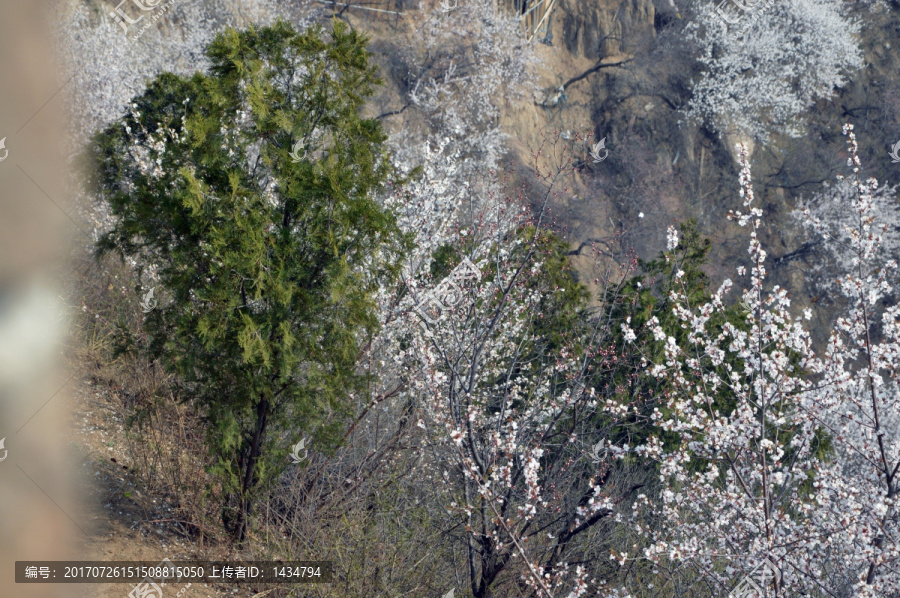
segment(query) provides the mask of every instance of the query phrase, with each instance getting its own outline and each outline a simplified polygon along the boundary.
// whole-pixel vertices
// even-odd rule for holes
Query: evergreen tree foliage
[[[183,397],[197,402],[208,420],[208,442],[226,501],[222,520],[238,541],[245,540],[254,498],[284,467],[288,447],[307,430],[320,450],[333,449],[346,417],[349,398],[365,379],[356,368],[360,342],[379,327],[374,292],[397,274],[409,241],[397,228],[395,216],[375,199],[396,179],[383,144],[386,138],[377,120],[361,118],[360,107],[379,82],[364,38],[336,20],[330,33],[314,27],[300,34],[283,21],[266,28],[224,31],[208,46],[209,71],[186,78],[164,72],[133,100],[130,113],[97,135],[89,151],[93,190],[107,203],[117,222],[98,242],[99,252],[115,251],[136,261],[141,276],[150,271],[161,282],[160,305],[145,318],[152,354],[180,377]]]

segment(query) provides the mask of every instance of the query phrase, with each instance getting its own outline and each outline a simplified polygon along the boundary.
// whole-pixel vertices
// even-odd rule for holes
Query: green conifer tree
[[[261,490],[285,468],[289,446],[306,430],[313,434],[313,445],[325,451],[334,447],[347,412],[349,395],[364,381],[356,366],[361,341],[378,327],[374,294],[380,284],[396,276],[409,242],[375,196],[397,181],[382,143],[386,138],[377,120],[360,118],[360,107],[379,82],[363,37],[336,21],[328,34],[315,27],[301,34],[282,21],[271,27],[221,33],[207,49],[211,68],[188,79],[164,72],[133,100],[131,112],[98,135],[89,149],[92,188],[109,206],[116,224],[98,243],[99,252],[113,251],[136,260],[139,270],[154,267],[162,287],[159,306],[145,318],[151,354],[179,376],[182,396],[199,404],[208,424],[208,444],[224,494],[223,523],[239,543],[246,538],[252,507]]]

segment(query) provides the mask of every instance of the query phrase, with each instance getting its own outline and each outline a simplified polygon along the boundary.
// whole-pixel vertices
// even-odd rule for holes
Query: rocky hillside
[[[686,120],[684,111],[700,73],[696,48],[685,29],[696,17],[689,5],[668,0],[593,1],[559,0],[550,18],[548,33],[535,36],[538,84],[530,96],[518,101],[503,100],[499,120],[514,168],[526,183],[533,154],[554,131],[565,137],[588,133],[605,142],[609,157],[598,164],[584,159],[568,179],[566,189],[553,197],[552,217],[576,250],[592,242],[620,260],[632,250],[641,258],[651,257],[663,247],[666,226],[692,217],[719,249],[710,270],[715,280],[730,276],[746,254],[742,233],[725,220],[728,211],[740,207],[733,144],[739,139]],[[848,121],[857,124],[863,159],[874,175],[887,184],[899,178],[886,151],[900,134],[900,83],[897,79],[898,13],[877,2],[860,7],[858,17],[866,20],[866,34],[861,44],[866,63],[833,98],[819,101],[807,116],[805,134],[795,139],[774,130],[765,144],[750,142],[757,193],[769,215],[766,242],[774,259],[775,280],[792,288],[800,306],[821,294],[804,274],[818,261],[815,242],[789,220],[795,206],[835,177],[844,160],[840,125]],[[199,52],[202,42],[224,25],[243,26],[282,17],[297,23],[326,22],[336,15],[369,35],[386,84],[370,108],[390,132],[423,130],[423,116],[410,101],[416,75],[410,71],[408,55],[422,40],[418,35],[425,17],[438,9],[438,1],[381,1],[364,5],[379,11],[315,2],[282,2],[227,0],[179,3],[136,42],[121,45],[115,53],[92,53],[87,35],[77,56],[94,62],[79,75],[83,100],[74,105],[89,126],[109,120],[146,78],[164,68],[186,72],[203,65]],[[95,27],[105,27],[115,40],[104,1],[72,0],[69,10],[80,10],[82,23],[76,37]],[[575,260],[588,280],[594,260],[580,254]]]

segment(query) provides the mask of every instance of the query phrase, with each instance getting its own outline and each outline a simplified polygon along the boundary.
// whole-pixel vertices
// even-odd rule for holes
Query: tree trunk
[[[266,429],[269,406],[268,399],[263,398],[257,405],[257,416],[256,427],[248,455],[241,485],[241,493],[239,499],[239,509],[237,522],[233,532],[235,539],[239,545],[243,545],[246,539],[249,525],[249,519],[252,513],[253,499],[251,495],[255,485],[255,469],[260,455]]]

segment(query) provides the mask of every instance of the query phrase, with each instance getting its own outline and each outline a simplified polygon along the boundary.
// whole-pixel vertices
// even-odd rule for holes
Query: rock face
[[[631,36],[641,38],[648,33],[653,34],[655,10],[652,0],[625,0],[621,2],[614,0],[558,0],[552,19],[551,29],[555,39],[573,55],[596,60],[608,56],[622,53],[627,50],[627,39]]]

